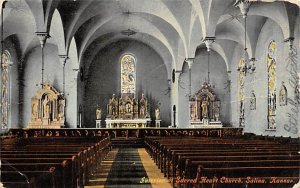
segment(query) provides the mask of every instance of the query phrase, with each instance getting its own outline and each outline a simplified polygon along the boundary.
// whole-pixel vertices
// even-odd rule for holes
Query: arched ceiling
[[[24,55],[38,44],[34,32],[48,31],[53,37],[50,41],[58,46],[60,53],[68,53],[72,47],[73,60],[76,53],[78,66],[84,66],[89,67],[89,63],[98,52],[107,45],[118,40],[129,39],[136,40],[146,44],[151,47],[162,57],[169,73],[172,69],[181,70],[185,58],[194,56],[197,48],[205,37],[216,37],[216,41],[213,45],[214,50],[222,56],[227,67],[230,67],[232,48],[236,45],[244,46],[244,25],[239,8],[233,6],[236,0],[113,0],[10,0],[7,4],[4,16],[5,22],[9,27],[4,36],[15,34],[20,38],[21,50]],[[249,26],[246,30],[247,34],[247,47],[249,58],[254,56],[257,42],[260,31],[267,19],[273,19],[281,28],[285,38],[292,37],[295,30],[294,26],[299,14],[299,6],[293,2],[253,2],[249,10],[247,21]],[[12,13],[11,9],[18,9],[23,8],[23,12]],[[136,32],[128,35],[121,33],[127,30]],[[12,25],[19,22],[24,24]]]

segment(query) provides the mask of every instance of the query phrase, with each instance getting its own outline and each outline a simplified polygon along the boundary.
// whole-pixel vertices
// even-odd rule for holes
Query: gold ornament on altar
[[[107,118],[116,119],[131,119],[144,118],[148,118],[149,116],[148,110],[147,107],[148,103],[146,98],[143,93],[142,96],[140,100],[136,99],[133,95],[125,95],[124,93],[124,96],[119,98],[115,98],[115,94],[114,93],[112,97],[109,101],[109,104],[107,105],[108,115],[107,113]]]
[[[32,98],[31,103],[31,120],[28,125],[28,128],[60,128],[64,126],[65,115],[64,113],[65,105],[65,101],[64,96],[55,89],[49,82],[45,82],[40,90],[37,91],[36,95]]]
[[[210,84],[209,84],[205,82],[202,86],[202,88],[193,96],[191,98],[189,102],[190,104],[190,122],[192,122],[192,124],[198,124],[200,125],[206,122],[209,124],[211,123],[209,122],[213,122],[221,124],[220,119],[220,101],[218,100],[211,87]]]
[[[202,110],[202,116],[203,118],[207,118],[208,114],[208,109],[207,111],[209,103],[210,102],[208,102],[206,97],[204,97],[201,104]]]

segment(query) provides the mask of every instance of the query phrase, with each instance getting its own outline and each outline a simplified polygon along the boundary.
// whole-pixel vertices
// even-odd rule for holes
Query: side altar
[[[191,97],[189,101],[190,111],[190,120],[189,120],[191,129],[192,128],[220,128],[222,127],[222,123],[220,120],[220,102],[217,98],[210,84],[204,82],[201,88],[195,95]]]
[[[64,126],[65,117],[64,113],[65,105],[65,100],[64,96],[53,87],[49,82],[45,82],[40,90],[39,89],[33,98],[32,96],[31,103],[31,117],[30,121],[28,125],[28,128],[52,128],[50,129],[56,128],[60,128]]]
[[[106,122],[106,128],[124,128],[131,127],[138,128],[138,127],[142,128],[146,127],[150,124],[151,120],[149,113],[148,105],[148,101],[146,97],[145,97],[143,93],[140,99],[134,97],[136,96],[129,94],[124,94],[119,98],[115,98],[115,94],[114,93],[112,97],[109,101],[109,103],[107,106],[107,114],[105,122]]]

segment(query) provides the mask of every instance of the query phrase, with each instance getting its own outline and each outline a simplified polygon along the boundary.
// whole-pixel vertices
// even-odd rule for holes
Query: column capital
[[[203,44],[204,42],[207,48],[208,53],[211,49],[213,43],[215,42],[216,38],[217,37],[206,37],[202,40]]]
[[[194,64],[194,59],[196,58],[185,58],[185,60],[188,64],[190,70],[192,66],[193,62]]]
[[[37,36],[39,39],[41,47],[43,48],[46,42],[47,38],[50,38],[50,34],[49,36],[48,32],[35,32]]]
[[[69,59],[68,55],[58,55],[59,58],[61,63],[62,63],[63,66],[65,66],[67,59]]]
[[[246,18],[247,16],[248,10],[249,12],[249,8],[251,4],[252,3],[248,0],[236,0],[236,2],[234,4],[235,7],[239,7],[241,12],[243,16],[243,18]]]

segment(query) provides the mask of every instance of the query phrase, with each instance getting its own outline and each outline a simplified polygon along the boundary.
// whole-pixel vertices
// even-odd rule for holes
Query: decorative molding
[[[45,44],[47,39],[50,38],[50,34],[49,36],[48,32],[35,32],[37,36],[39,39],[41,47],[43,48]]]
[[[206,46],[208,52],[211,50],[213,42],[214,43],[216,39],[216,37],[206,37],[202,40],[203,44],[204,42]]]
[[[246,18],[247,16],[248,10],[249,12],[249,8],[251,4],[252,3],[248,0],[236,0],[236,2],[234,4],[235,7],[239,7],[240,10],[243,16],[243,18]]]
[[[187,62],[189,67],[190,70],[194,62],[195,58],[185,58],[185,62]]]
[[[58,55],[59,58],[63,66],[65,66],[65,65],[67,61],[67,59],[69,59],[68,55]]]

